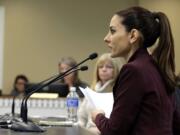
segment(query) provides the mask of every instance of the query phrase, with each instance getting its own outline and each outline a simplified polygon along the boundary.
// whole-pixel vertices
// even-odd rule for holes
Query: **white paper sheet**
[[[95,107],[95,108],[104,110],[105,114],[106,117],[109,118],[112,110],[114,100],[113,99],[113,94],[111,93],[98,93],[87,87],[88,88],[84,88],[86,89],[80,87],[80,89],[84,95],[86,99],[91,103],[89,104],[93,104],[91,105]]]

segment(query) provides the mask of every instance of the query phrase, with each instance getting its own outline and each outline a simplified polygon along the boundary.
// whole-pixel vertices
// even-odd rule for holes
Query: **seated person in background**
[[[25,87],[28,82],[29,82],[27,77],[24,75],[20,75],[16,76],[16,77],[14,81],[13,89],[11,93],[12,96],[17,96],[21,97],[25,95]]]
[[[91,88],[97,92],[112,92],[113,86],[118,75],[120,66],[122,66],[123,62],[122,61],[118,62],[117,59],[114,59],[110,57],[110,54],[106,53],[99,57],[99,58],[96,63],[95,70],[93,77],[93,80]],[[86,128],[92,132],[96,134],[99,134],[99,131],[94,124],[91,119],[91,110],[95,109],[88,103],[87,99],[84,99],[78,111],[78,124],[81,126]]]
[[[72,73],[67,76],[62,80],[60,80],[60,83],[64,83],[68,85],[70,89],[70,87],[76,87],[77,93],[79,96],[80,97],[84,97],[83,93],[80,91],[79,87],[83,87],[83,88],[87,87],[87,84],[86,83],[81,81],[78,76],[78,71],[73,73]],[[61,59],[59,63],[59,72],[60,74],[66,71],[71,68],[77,64],[75,60],[73,58],[69,57],[65,57]]]

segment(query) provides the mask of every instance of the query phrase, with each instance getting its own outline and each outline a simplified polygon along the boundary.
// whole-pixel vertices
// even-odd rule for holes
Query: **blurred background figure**
[[[21,97],[25,95],[25,90],[26,86],[28,83],[29,82],[27,77],[24,75],[17,75],[14,81],[13,88],[13,89],[11,93],[12,96],[17,96]]]
[[[87,84],[79,79],[78,72],[79,71],[72,73],[67,76],[62,80],[59,80],[61,81],[57,83],[64,83],[68,85],[70,89],[70,87],[76,87],[77,93],[79,96],[80,97],[84,97],[83,93],[80,91],[79,87],[83,87],[83,88],[87,87]],[[59,63],[59,72],[60,74],[66,71],[76,65],[78,63],[71,57],[65,57],[61,59]]]
[[[123,65],[123,61],[116,59],[111,58],[109,53],[108,53],[101,55],[101,56],[97,61],[97,62],[95,66],[94,72],[93,79],[91,87],[94,90],[98,92],[112,92],[112,88],[117,76],[119,72],[119,70],[122,66]]]
[[[123,60],[119,60],[117,59],[111,58],[109,53],[107,53],[100,56],[96,63],[94,71],[93,79],[92,83],[91,88],[97,92],[101,92],[103,93],[108,92],[112,92],[113,86],[117,77],[118,73],[119,75],[119,70],[122,66],[124,64]],[[94,109],[88,101],[89,100],[84,99],[79,109],[78,114],[78,121],[79,125],[86,128],[92,132],[96,134],[100,134],[99,130],[97,129],[95,124],[92,122],[91,117],[91,110],[93,110]]]

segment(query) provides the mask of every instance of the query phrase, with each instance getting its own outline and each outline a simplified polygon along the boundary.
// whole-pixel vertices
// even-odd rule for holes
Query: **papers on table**
[[[84,88],[86,89],[80,87],[80,89],[84,95],[85,97],[94,108],[95,106],[95,108],[104,110],[105,114],[106,117],[109,118],[112,110],[114,100],[113,99],[113,94],[111,93],[98,93],[87,87],[88,88]]]

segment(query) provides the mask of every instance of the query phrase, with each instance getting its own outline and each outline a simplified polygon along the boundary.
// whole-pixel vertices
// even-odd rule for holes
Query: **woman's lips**
[[[111,50],[112,48],[112,46],[108,44],[108,46]]]

